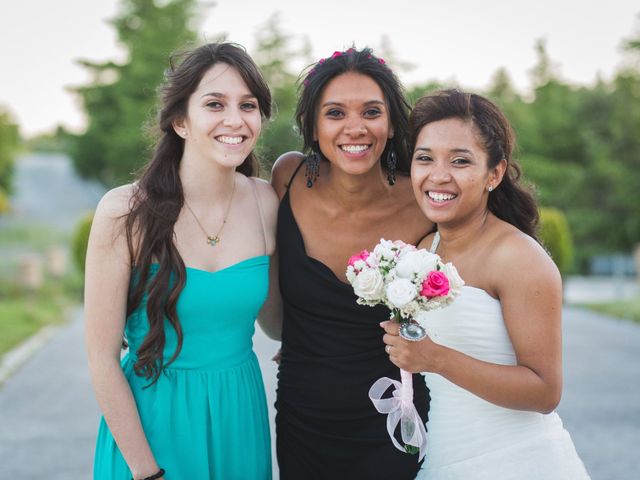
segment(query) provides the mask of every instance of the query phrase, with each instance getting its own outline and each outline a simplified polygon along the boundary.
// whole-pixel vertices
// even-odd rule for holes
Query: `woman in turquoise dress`
[[[237,44],[208,44],[185,53],[180,64],[169,69],[160,91],[159,138],[153,155],[136,182],[109,191],[96,209],[87,253],[85,299],[86,335],[89,365],[95,392],[104,416],[99,427],[94,466],[94,479],[116,480],[143,479],[270,479],[272,467],[268,415],[261,373],[252,346],[255,318],[269,309],[268,318],[278,318],[276,310],[278,293],[268,291],[277,284],[269,281],[270,257],[275,247],[274,237],[278,199],[269,184],[253,177],[256,159],[253,153],[264,120],[271,115],[271,97],[269,89],[252,59]],[[278,323],[260,324],[270,337],[280,338]],[[120,362],[123,335],[130,349]]]

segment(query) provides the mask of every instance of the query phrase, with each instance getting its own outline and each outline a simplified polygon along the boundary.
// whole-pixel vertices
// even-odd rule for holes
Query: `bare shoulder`
[[[131,201],[137,188],[136,184],[127,184],[113,189],[107,192],[101,199],[97,206],[95,216],[109,218],[116,220],[125,216],[130,212],[131,206]]]
[[[437,232],[433,232],[423,237],[419,244],[418,243],[417,248],[430,250],[431,247],[435,236]]]
[[[279,204],[279,199],[272,185],[266,180],[256,177],[249,177],[254,182],[258,196],[264,210],[265,214],[271,214],[277,211]]]
[[[555,264],[549,255],[537,241],[509,224],[502,228],[493,240],[493,245],[499,245],[499,248],[491,248],[486,264],[491,265],[491,269],[494,273],[494,283],[499,291],[510,286],[522,288],[532,291],[539,291],[539,287],[561,290],[561,276]]]
[[[125,222],[131,210],[131,202],[138,187],[134,184],[114,188],[107,192],[99,202],[94,215],[89,240],[87,254],[87,264],[89,269],[107,263],[114,262],[125,266],[130,264],[130,257],[126,237]],[[123,263],[118,261],[124,259]]]
[[[410,177],[406,175],[397,175],[394,186],[392,188],[396,191],[398,196],[403,199],[404,202],[412,203],[416,203],[412,185]]]
[[[288,186],[288,183],[295,171],[298,167],[305,157],[301,152],[294,151],[290,151],[279,156],[273,164],[271,175],[271,182],[278,196],[282,198]]]

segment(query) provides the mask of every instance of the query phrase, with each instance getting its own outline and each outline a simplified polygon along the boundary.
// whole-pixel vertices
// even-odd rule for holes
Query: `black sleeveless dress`
[[[277,454],[281,478],[285,480],[316,479],[395,479],[414,479],[420,466],[417,455],[410,455],[395,449],[387,433],[386,416],[377,412],[368,396],[368,390],[378,378],[385,376],[399,380],[399,370],[389,360],[382,341],[383,332],[378,323],[389,318],[389,310],[382,306],[372,307],[358,305],[351,285],[342,281],[322,262],[307,256],[301,233],[293,215],[287,190],[279,207],[277,234],[280,283],[284,310],[281,358],[278,377],[276,428]],[[423,420],[427,421],[428,393],[423,376],[414,375],[414,403]]]

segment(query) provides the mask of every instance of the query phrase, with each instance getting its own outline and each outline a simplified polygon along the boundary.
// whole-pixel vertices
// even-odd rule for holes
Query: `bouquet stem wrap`
[[[395,447],[404,452],[419,451],[419,462],[424,458],[426,446],[426,431],[425,426],[413,403],[413,393],[412,374],[401,369],[401,382],[385,377],[378,379],[369,390],[369,396],[376,409],[383,414],[387,414],[387,429],[390,437]],[[401,428],[401,438],[405,445],[404,447],[395,439],[394,433],[399,423]],[[392,393],[392,397],[382,399],[382,395],[392,386],[395,387]]]

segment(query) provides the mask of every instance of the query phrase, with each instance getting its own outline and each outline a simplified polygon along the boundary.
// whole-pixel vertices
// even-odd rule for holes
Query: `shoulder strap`
[[[439,232],[436,232],[431,246],[429,250],[430,250],[431,253],[435,253],[438,247],[440,240],[440,236]]]
[[[294,171],[288,182],[286,186],[286,188],[288,191],[295,177],[302,166],[305,162],[306,161],[306,157],[304,157]]]
[[[261,222],[263,235],[263,239],[264,251],[267,255],[266,231],[266,230],[261,202],[257,190],[256,179],[249,177],[252,185],[254,196],[256,201]]]

